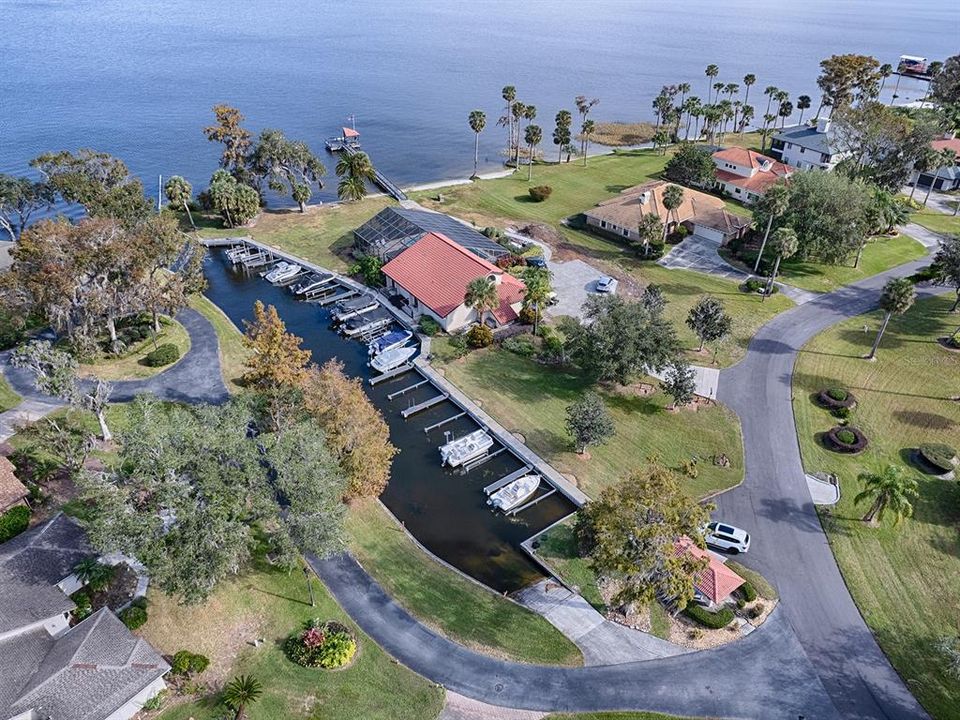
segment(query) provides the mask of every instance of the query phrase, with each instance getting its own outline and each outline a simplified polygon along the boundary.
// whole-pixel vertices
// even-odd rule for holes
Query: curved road
[[[819,522],[806,485],[793,416],[791,378],[798,351],[808,340],[831,325],[875,308],[882,286],[889,278],[910,275],[925,263],[910,263],[846,287],[781,314],[762,327],[751,342],[745,360],[721,373],[719,399],[737,412],[743,425],[746,471],[743,485],[717,498],[718,516],[751,530],[754,540],[749,562],[777,585],[783,602],[761,630],[740,641],[720,649],[643,662],[601,667],[549,668],[501,661],[468,650],[430,631],[396,604],[351,557],[311,560],[316,571],[354,620],[394,657],[426,677],[468,697],[496,705],[526,709],[572,711],[631,709],[737,718],[847,718],[879,720],[910,720],[928,717],[884,656],[850,597]],[[936,295],[938,288],[918,288],[919,296]]]

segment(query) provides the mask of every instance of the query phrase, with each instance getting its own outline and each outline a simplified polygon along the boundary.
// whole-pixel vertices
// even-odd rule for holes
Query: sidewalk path
[[[902,233],[916,240],[929,250],[934,251],[938,248],[942,238],[940,234],[930,230],[916,223],[909,223],[901,228]]]

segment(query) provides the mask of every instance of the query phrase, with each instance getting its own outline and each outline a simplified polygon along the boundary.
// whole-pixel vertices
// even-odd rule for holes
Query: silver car
[[[614,278],[607,276],[601,276],[596,282],[596,292],[615,294],[618,286],[618,281]]]

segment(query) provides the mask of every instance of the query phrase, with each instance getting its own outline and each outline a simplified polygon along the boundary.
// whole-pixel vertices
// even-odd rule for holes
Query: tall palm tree
[[[789,187],[781,182],[772,186],[763,197],[761,201],[761,207],[767,214],[768,218],[763,240],[752,273],[757,273],[768,241],[773,221],[784,214],[789,206]]]
[[[800,110],[800,116],[797,124],[802,124],[804,111],[810,108],[812,104],[812,98],[807,95],[799,95],[797,102],[797,109]]]
[[[928,71],[929,79],[926,90],[921,102],[925,102],[927,100],[934,81],[941,73],[943,68],[944,63],[938,60],[930,63],[928,67]]]
[[[690,128],[691,120],[695,111],[699,109],[700,105],[700,100],[695,96],[690,96],[684,100],[684,102],[681,107],[681,111],[686,113],[687,117],[685,128],[684,140],[688,140]]]
[[[711,100],[711,83],[713,79],[717,77],[719,73],[719,67],[715,64],[709,64],[705,70],[705,74],[708,79],[708,91],[707,102],[709,103]]]
[[[914,161],[912,170],[917,173],[917,177],[914,179],[912,189],[909,197],[912,200],[919,182],[920,175],[930,171],[939,160],[939,153],[930,146],[925,144],[919,151]]]
[[[781,128],[782,130],[785,126],[786,119],[792,115],[793,111],[793,104],[789,101],[785,101],[779,106],[778,110],[778,114],[781,118]]]
[[[789,227],[779,227],[773,234],[771,238],[772,249],[776,254],[776,261],[772,272],[769,277],[766,290],[760,301],[763,302],[772,290],[775,279],[778,273],[781,260],[790,258],[797,252],[799,245],[798,239],[794,230]]]
[[[570,144],[571,137],[572,115],[569,111],[564,109],[557,112],[555,119],[555,128],[553,136],[553,141],[558,147],[558,166],[562,161],[562,157],[565,147]]]
[[[502,119],[508,130],[508,141],[507,154],[509,160],[510,151],[512,147],[513,135],[513,104],[516,99],[516,89],[514,85],[503,86],[501,95],[506,104],[504,117]]]
[[[783,105],[789,98],[789,93],[784,90],[778,90],[774,95],[774,100],[778,102],[777,110],[775,114],[780,117],[780,111]]]
[[[515,168],[519,170],[520,144],[520,122],[523,118],[527,108],[525,104],[519,101],[515,101],[512,108],[512,114],[514,130],[514,134],[511,138],[512,147],[515,151]]]
[[[532,170],[536,149],[542,140],[542,130],[540,126],[535,124],[527,125],[525,132],[525,140],[528,146],[529,153],[528,174],[528,183],[532,178]]]
[[[354,201],[362,199],[367,193],[366,181],[373,181],[375,173],[372,163],[368,155],[364,152],[342,153],[335,169],[336,174],[340,179],[338,186],[338,197],[342,200]]]
[[[754,106],[745,104],[742,109],[741,114],[739,129],[741,135],[744,133],[749,123],[754,117]]]
[[[164,185],[164,192],[170,204],[182,206],[187,214],[192,228],[196,229],[189,206],[192,195],[192,186],[184,177],[174,175],[170,177]]]
[[[225,705],[235,712],[235,720],[243,720],[247,706],[257,701],[263,693],[262,684],[252,676],[241,675],[236,677],[226,685],[222,694],[222,699]]]
[[[523,270],[522,278],[526,287],[524,295],[524,304],[528,307],[532,306],[534,310],[534,335],[538,334],[541,304],[547,302],[552,292],[549,269],[529,266]]]
[[[473,178],[477,177],[478,166],[479,138],[480,133],[485,129],[486,121],[486,116],[484,112],[480,110],[474,110],[469,113],[468,121],[471,129],[475,134],[475,157]]]
[[[716,96],[714,98],[714,104],[719,103],[720,99],[720,95],[725,86],[723,82],[715,82],[712,89],[716,92]]]
[[[862,519],[866,523],[875,524],[882,519],[888,507],[895,515],[894,526],[899,525],[903,518],[912,516],[913,510],[912,499],[918,497],[918,482],[907,476],[903,468],[895,465],[888,465],[881,473],[862,473],[857,477],[865,485],[864,489],[853,498],[856,505],[866,500],[872,500],[871,506]]]
[[[881,65],[878,72],[881,78],[881,82],[880,87],[878,93],[878,97],[883,91],[886,79],[892,75],[893,69],[892,64],[886,63]]]
[[[490,277],[480,277],[468,282],[464,298],[465,304],[478,312],[478,324],[483,324],[485,313],[491,312],[500,306],[500,298],[496,283]]]
[[[770,133],[775,126],[775,122],[778,116],[769,113],[764,115],[763,119],[762,136],[762,140],[761,151],[765,150],[766,142]]]
[[[684,191],[682,187],[671,184],[664,189],[662,197],[662,203],[667,212],[664,224],[664,228],[663,241],[666,242],[668,232],[670,213],[673,211],[675,222],[678,222],[678,217],[676,211],[682,203],[684,195]]]
[[[589,146],[590,139],[596,129],[595,122],[591,119],[586,119],[581,128],[581,135],[583,147],[583,164],[585,168],[587,165],[587,150]]]
[[[752,85],[756,83],[756,76],[753,74],[748,74],[743,77],[743,82],[746,88],[744,102],[745,106],[749,101],[749,92]]]
[[[930,185],[928,186],[926,195],[922,204],[926,206],[928,201],[940,169],[952,167],[956,162],[956,152],[950,148],[945,148],[935,154],[933,172]]]
[[[680,95],[680,100],[679,104],[681,107],[684,103],[686,96],[691,90],[691,85],[685,82],[677,85],[676,88],[677,91]]]
[[[593,107],[599,103],[599,98],[588,99],[585,95],[580,95],[575,97],[575,104],[580,115],[582,128],[588,122],[587,117]],[[586,165],[586,146],[587,142],[585,134],[581,138],[581,151],[584,158],[584,165]],[[595,127],[592,123],[590,127]]]
[[[885,311],[884,319],[882,323],[870,352],[865,359],[874,359],[882,337],[893,314],[902,315],[908,311],[915,301],[916,293],[913,282],[907,278],[896,278],[888,281],[883,289],[879,304],[881,309]]]
[[[768,103],[766,109],[765,114],[770,114],[770,109],[771,103],[775,94],[780,91],[778,87],[770,85],[765,88],[764,93],[768,98]]]

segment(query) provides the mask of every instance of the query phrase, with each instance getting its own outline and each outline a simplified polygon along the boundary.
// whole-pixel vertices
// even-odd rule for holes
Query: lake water
[[[548,149],[553,116],[559,108],[573,109],[573,97],[581,93],[601,99],[592,116],[601,121],[651,118],[650,102],[663,84],[687,81],[702,98],[706,92],[705,65],[716,62],[724,82],[739,82],[748,71],[758,76],[750,100],[758,108],[767,84],[818,99],[815,83],[819,60],[833,53],[862,52],[894,64],[902,53],[941,59],[960,50],[960,5],[956,1],[810,0],[801,3],[699,0],[684,2],[539,0],[367,0],[285,3],[262,0],[170,0],[161,3],[126,0],[0,0],[0,172],[26,173],[28,160],[46,150],[91,147],[118,155],[142,178],[149,193],[156,193],[157,175],[183,174],[200,189],[216,167],[219,150],[200,133],[215,103],[226,102],[241,108],[252,131],[275,126],[323,151],[323,140],[353,116],[375,164],[401,185],[467,176],[473,169],[473,136],[465,120],[471,108],[485,109],[489,124],[480,141],[483,168],[497,168],[505,134],[495,123],[501,111],[500,87],[516,84],[520,100],[537,105]],[[903,83],[900,96],[916,97],[921,85]],[[331,200],[334,181],[317,198]]]
[[[574,506],[557,492],[511,519],[489,509],[482,488],[522,467],[522,463],[508,451],[500,454],[466,474],[441,467],[438,447],[445,442],[445,432],[459,438],[479,426],[467,416],[428,433],[423,429],[459,414],[461,409],[446,401],[404,420],[401,410],[439,395],[437,389],[428,384],[390,400],[387,396],[423,380],[419,373],[407,373],[372,387],[365,380],[374,374],[367,366],[366,345],[346,338],[330,329],[330,312],[314,304],[298,301],[285,289],[272,286],[254,273],[232,268],[218,250],[207,259],[206,274],[209,284],[206,294],[239,326],[252,315],[252,307],[257,298],[276,306],[289,331],[303,338],[303,346],[312,351],[312,360],[321,364],[334,356],[343,362],[346,374],[364,379],[364,387],[373,403],[379,407],[389,427],[391,440],[400,450],[393,463],[390,482],[381,499],[414,536],[436,555],[498,591],[513,591],[542,576],[539,569],[519,547],[521,542],[573,511]]]

